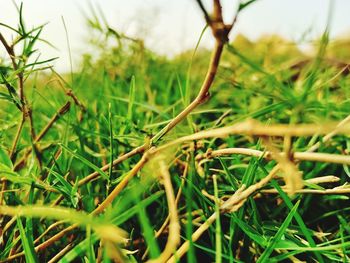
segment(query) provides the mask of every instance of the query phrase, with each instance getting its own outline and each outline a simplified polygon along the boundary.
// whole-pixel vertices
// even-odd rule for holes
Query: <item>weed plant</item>
[[[41,61],[36,48],[43,27],[26,28],[20,5],[18,27],[1,23],[0,40],[7,55],[1,59],[0,110],[0,175],[1,181],[0,202],[0,262],[140,262],[148,260],[154,262],[349,262],[350,250],[349,168],[350,162],[349,119],[349,51],[347,41],[331,42],[327,28],[311,54],[302,53],[298,46],[277,36],[264,37],[254,42],[239,34],[233,41],[226,40],[233,24],[224,24],[221,15],[220,1],[214,0],[212,15],[197,1],[208,25],[204,30],[211,31],[217,42],[213,52],[196,48],[171,59],[160,56],[146,48],[142,40],[131,38],[111,28],[100,13],[94,11],[87,21],[93,36],[91,42],[98,55],[85,54],[77,71],[61,75],[46,61]],[[11,43],[2,33],[2,29],[10,31],[14,37]],[[238,6],[240,11],[255,1],[248,1]],[[208,69],[210,77],[204,78]]]

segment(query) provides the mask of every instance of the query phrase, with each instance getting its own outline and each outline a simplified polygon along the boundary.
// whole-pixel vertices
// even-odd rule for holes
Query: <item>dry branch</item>
[[[169,233],[168,240],[165,247],[163,251],[159,257],[148,261],[150,263],[161,263],[166,261],[170,257],[180,241],[180,227],[177,210],[176,200],[174,195],[174,191],[171,182],[171,177],[169,173],[168,168],[164,160],[160,161],[160,171],[162,175],[164,182],[164,186],[166,194],[168,204],[170,221],[169,226]]]
[[[242,155],[252,156],[269,160],[272,160],[271,152],[267,151],[263,151],[246,148],[226,148],[222,149],[209,151],[205,154],[201,154],[196,156],[196,160],[210,159],[218,157],[237,154]],[[337,154],[321,153],[315,153],[307,151],[305,152],[292,152],[290,156],[295,160],[306,161],[311,161],[331,163],[344,164],[350,165],[350,156]],[[280,153],[281,155],[285,155],[285,153]]]

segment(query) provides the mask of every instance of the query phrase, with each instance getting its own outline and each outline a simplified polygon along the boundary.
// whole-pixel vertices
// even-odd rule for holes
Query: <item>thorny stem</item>
[[[22,116],[22,120],[17,130],[12,146],[10,153],[10,158],[13,159],[17,146],[18,141],[22,131],[26,117],[28,117],[29,115],[30,121],[30,126],[32,134],[33,135],[34,134],[33,123],[32,119],[29,113],[28,109],[26,105],[26,99],[24,95],[24,82],[23,75],[22,71],[17,73],[18,83],[19,95],[21,106]],[[16,57],[13,46],[9,45],[6,40],[0,32],[0,41],[3,45],[10,58],[12,65],[14,71],[18,71],[18,65],[16,61]]]

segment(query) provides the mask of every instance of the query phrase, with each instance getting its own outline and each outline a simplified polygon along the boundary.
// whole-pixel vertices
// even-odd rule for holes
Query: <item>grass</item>
[[[350,163],[349,150],[349,52],[345,42],[329,39],[327,29],[310,54],[303,53],[296,45],[277,36],[264,37],[254,43],[240,35],[232,41],[225,42],[225,33],[215,28],[205,6],[200,6],[208,24],[199,37],[199,43],[204,31],[212,30],[217,43],[210,62],[210,51],[197,47],[172,59],[162,57],[145,48],[142,40],[130,38],[109,27],[103,15],[95,11],[88,22],[92,35],[91,43],[98,55],[85,54],[77,71],[61,75],[37,56],[35,45],[40,40],[41,26],[27,30],[20,5],[18,29],[1,22],[0,40],[8,55],[1,60],[0,109],[0,261],[37,262],[110,262],[114,261],[189,262],[348,262],[350,257],[349,168]],[[2,30],[9,30],[14,36],[12,44],[1,34]],[[215,1],[214,15],[220,21],[219,1]],[[240,11],[254,2],[248,1],[240,6]]]

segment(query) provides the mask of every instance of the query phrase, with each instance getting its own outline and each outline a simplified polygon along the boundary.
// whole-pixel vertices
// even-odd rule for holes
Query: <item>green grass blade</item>
[[[222,233],[220,215],[220,207],[218,191],[217,179],[216,175],[213,175],[214,192],[215,200],[215,212],[218,216],[216,217],[215,228],[215,237],[216,245],[215,262],[217,263],[221,263],[222,261],[222,246],[221,239]]]
[[[138,213],[138,217],[141,224],[142,232],[150,252],[150,256],[151,258],[155,258],[159,257],[160,253],[160,250],[154,234],[155,233],[153,228],[150,222],[145,209],[145,206],[142,205],[141,201],[138,196],[136,199],[137,201],[136,205],[137,207]]]
[[[189,248],[187,254],[187,261],[190,262],[196,262],[195,250],[194,245],[192,240],[193,228],[192,220],[193,220],[192,214],[193,202],[193,181],[195,174],[195,169],[194,158],[193,153],[191,153],[190,164],[189,162],[190,167],[188,173],[188,179],[186,185],[185,183],[186,188],[184,189],[186,202],[186,217],[187,223],[185,228],[186,234],[186,239],[189,240]]]
[[[269,258],[275,247],[284,234],[286,232],[287,228],[295,215],[295,214],[300,203],[300,199],[294,206],[289,213],[284,221],[279,228],[277,232],[270,242],[265,250],[262,254],[257,261],[257,263],[268,262]]]
[[[0,175],[4,177],[8,180],[14,183],[25,184],[30,185],[35,182],[33,178],[29,177],[22,176],[17,173],[12,171],[12,168],[10,168],[7,166],[1,163],[0,164]]]
[[[264,247],[267,245],[267,241],[263,235],[251,227],[253,226],[251,226],[242,220],[238,218],[239,217],[235,214],[232,214],[231,217],[233,221],[237,224],[246,235],[258,244],[263,247]]]
[[[239,188],[237,180],[234,176],[230,171],[222,158],[218,157],[219,160],[222,167],[223,167],[225,174],[225,176],[230,184],[232,186],[233,190],[237,190]]]
[[[1,147],[0,148],[0,164],[2,164],[12,170],[13,169],[13,165],[11,160],[6,151]]]
[[[310,233],[310,231],[305,224],[302,218],[298,212],[299,211],[296,211],[294,217],[305,237],[311,247],[316,247],[316,244]],[[292,210],[293,206],[293,205],[289,197],[288,196],[281,188],[275,180],[272,180],[271,184],[278,190],[279,194],[282,198],[289,209]],[[317,258],[318,262],[324,262],[322,257],[320,253],[316,252],[315,251],[315,255]]]
[[[24,228],[22,223],[21,218],[17,217],[17,225],[19,229],[20,235],[22,241],[23,249],[25,254],[26,262],[33,263],[38,261],[35,251],[33,242],[29,241],[31,240],[27,238],[27,233]]]
[[[109,178],[109,176],[103,171],[98,167],[85,158],[69,148],[63,144],[59,144],[59,145],[73,156],[79,160],[83,163],[85,164],[96,172],[98,172],[104,179],[108,180]]]
[[[134,104],[136,91],[136,83],[135,76],[132,76],[130,85],[129,96],[128,113],[127,115],[128,119],[132,121],[133,119],[133,114]]]

